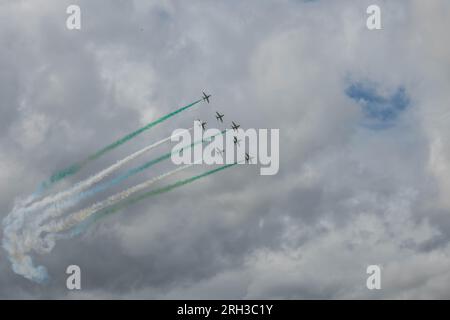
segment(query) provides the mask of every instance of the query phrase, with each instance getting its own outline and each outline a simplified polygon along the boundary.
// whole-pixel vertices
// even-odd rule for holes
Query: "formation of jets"
[[[215,116],[217,121],[219,121],[223,124],[223,120],[224,114],[220,114],[217,110]],[[202,99],[208,103],[210,102],[209,98],[210,100],[211,95],[204,92],[203,93],[202,91],[203,95]],[[233,121],[232,120],[232,124],[231,128],[235,131],[238,131],[239,127],[240,129],[240,124],[238,124]],[[201,121],[199,118],[198,122],[199,121],[203,130],[205,130],[207,122],[205,121]],[[254,157],[250,157],[248,153],[246,153],[245,160],[248,164],[253,158]],[[239,146],[240,141],[235,135],[234,138],[234,144]],[[218,148],[216,148],[216,152],[223,156],[223,154],[225,150],[221,150]]]
[[[220,113],[216,111],[216,115],[215,116],[217,121],[219,121],[223,124],[223,120],[224,114],[220,114]],[[203,91],[202,90],[203,95],[202,99],[208,103],[211,101],[209,100],[211,96],[210,94],[207,94]],[[232,124],[231,128],[235,131],[237,131],[240,126],[241,125],[237,124],[233,121],[232,120]],[[197,120],[201,122],[201,125],[203,129],[204,131],[206,126],[206,121],[204,122]]]

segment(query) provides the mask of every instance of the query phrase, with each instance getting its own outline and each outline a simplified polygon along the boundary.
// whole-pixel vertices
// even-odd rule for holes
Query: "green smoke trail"
[[[117,177],[109,182],[114,184],[117,179],[121,181],[131,176],[141,172],[158,163],[171,157],[172,155],[188,149],[192,148],[196,145],[200,144],[204,142],[210,142],[216,136],[222,135],[229,129],[225,129],[221,131],[221,132],[206,138],[192,142],[190,145],[184,146],[167,153],[140,166],[129,170],[123,174]]]
[[[133,132],[105,147],[87,158],[86,161],[94,160],[98,158],[107,152],[119,146],[133,138],[141,133],[146,130],[166,120],[183,111],[188,109],[203,100],[200,99],[184,107],[178,109],[164,116]]]
[[[132,176],[143,171],[156,164],[171,157],[171,155],[176,154],[176,153],[193,147],[198,144],[205,142],[210,141],[216,136],[224,134],[228,130],[226,129],[208,137],[197,140],[192,143],[174,150],[163,155],[159,157],[147,162],[141,166],[131,169],[107,182],[101,183],[92,188],[75,195],[70,198],[69,200],[62,204],[63,208],[67,206],[72,206],[77,203],[84,198],[92,196],[113,186],[118,184]],[[78,222],[83,226],[86,224],[83,222]],[[90,221],[90,217],[85,219],[86,221]],[[101,209],[94,210],[100,212]],[[82,227],[81,229],[83,230],[86,228]],[[80,230],[80,227],[76,228]],[[118,194],[114,195],[117,196]]]
[[[215,137],[224,134],[228,129],[221,131],[221,132],[204,139],[195,141],[189,145],[181,147],[165,154],[159,157],[149,161],[140,166],[130,169],[124,173],[116,177],[109,181],[102,183],[87,191],[81,193],[74,198],[74,200],[79,200],[85,197],[94,195],[99,192],[107,189],[117,184],[118,184],[132,176],[137,174],[145,170],[158,163],[168,159],[174,154],[194,147],[194,146],[207,141],[211,141]]]
[[[107,208],[101,210],[93,216],[87,224],[83,224],[82,229],[85,230],[89,225],[106,216],[107,215],[111,214],[123,209],[128,206],[145,199],[150,197],[169,192],[177,188],[193,182],[200,179],[205,177],[216,173],[226,169],[237,164],[233,163],[216,168],[195,176],[186,179],[180,180],[174,183],[167,186],[152,190],[133,197],[131,197]],[[76,233],[82,232],[79,228]]]
[[[78,190],[76,194],[69,194],[67,199],[58,206],[58,210],[54,211],[46,211],[51,215],[55,213],[59,214],[61,208],[69,207],[74,205],[83,199],[89,197],[91,197],[96,194],[114,186],[135,175],[149,168],[158,163],[168,159],[173,155],[179,152],[192,148],[196,145],[206,142],[211,142],[213,138],[224,134],[228,129],[222,131],[205,138],[199,139],[191,143],[173,150],[147,162],[137,167],[130,169],[108,181],[100,183],[93,187],[84,191],[82,189]],[[47,198],[43,200],[48,204],[54,202],[58,195],[55,195],[52,200]],[[48,217],[46,214],[42,217]]]
[[[200,99],[188,105],[178,109],[158,119],[135,131],[112,143],[101,149],[83,160],[57,172],[50,177],[49,180],[42,183],[38,193],[40,193],[55,183],[67,177],[76,173],[84,166],[88,163],[100,157],[106,153],[116,148],[135,137],[141,133],[166,120],[181,112],[190,108],[198,103],[203,100]]]

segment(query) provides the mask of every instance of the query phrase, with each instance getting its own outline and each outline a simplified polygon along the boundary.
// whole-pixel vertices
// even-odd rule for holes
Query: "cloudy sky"
[[[214,111],[225,113],[226,125],[233,119],[246,128],[280,128],[280,172],[274,176],[260,176],[257,166],[238,166],[169,193],[140,202],[96,223],[83,235],[57,242],[52,253],[32,255],[35,263],[46,267],[51,278],[44,284],[35,283],[13,272],[6,250],[0,248],[0,298],[314,298],[336,299],[349,298],[450,298],[450,126],[450,46],[447,39],[450,28],[450,2],[446,0],[336,1],[265,0],[243,1],[0,0],[0,219],[9,215],[16,201],[31,194],[43,179],[154,119],[198,99],[203,89],[213,94],[211,105],[202,104],[144,133],[54,187],[62,190],[134,151],[170,134],[174,129],[191,127],[193,120],[201,117],[215,126]],[[66,290],[66,268],[73,263],[82,269],[82,291]],[[366,289],[366,267],[375,264],[382,267],[382,290]],[[381,7],[382,30],[368,31],[366,8],[375,3]],[[66,7],[73,3],[81,7],[81,30],[66,29]],[[133,178],[113,191],[141,182],[170,168],[163,164]],[[204,166],[182,174],[189,175],[209,169]],[[98,194],[89,203],[103,199],[106,194]]]

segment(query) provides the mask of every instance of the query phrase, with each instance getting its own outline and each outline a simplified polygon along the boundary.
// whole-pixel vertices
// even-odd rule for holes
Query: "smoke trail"
[[[35,266],[30,254],[33,251],[41,254],[48,253],[53,249],[56,239],[65,238],[70,238],[71,235],[62,235],[47,233],[43,238],[41,235],[43,228],[37,228],[35,224],[30,225],[25,223],[23,214],[20,219],[14,219],[4,226],[3,248],[6,250],[14,272],[23,276],[26,278],[39,283],[45,282],[48,278],[47,269],[42,266]],[[185,166],[159,176],[147,182],[147,186],[153,183],[188,167],[189,166]]]
[[[51,222],[39,228],[33,228],[33,234],[35,239],[41,240],[36,242],[38,245],[33,248],[35,251],[46,252],[50,252],[53,248],[57,239],[70,238],[75,235],[82,232],[80,228],[77,233],[72,232],[67,234],[58,234],[58,233],[66,230],[82,222],[87,218],[88,218],[94,213],[115,203],[128,197],[133,194],[142,190],[157,182],[180,171],[184,170],[192,166],[197,163],[195,163],[182,166],[132,187],[126,190],[109,197],[106,200],[100,201],[67,217],[56,222]],[[45,238],[41,238],[42,233],[46,234]]]
[[[127,206],[151,196],[171,191],[176,188],[230,167],[235,164],[226,165],[187,179],[181,180],[168,186],[153,190],[134,197],[130,196],[159,180],[193,165],[193,164],[178,168],[130,189],[111,200],[112,206],[105,206],[99,205],[90,207],[90,209],[96,208],[98,210],[83,210],[76,214],[56,223],[49,224],[45,229],[37,230],[30,228],[21,229],[19,233],[8,233],[9,240],[4,247],[9,254],[9,258],[15,272],[31,280],[41,283],[47,280],[48,276],[45,266],[35,266],[29,254],[33,251],[37,253],[48,253],[53,249],[56,239],[69,238],[77,233],[59,234],[54,232],[66,230],[72,226],[81,226],[84,228],[77,231],[83,232],[88,225],[82,223],[89,222],[89,217],[96,213],[101,214],[91,221],[93,222],[106,215],[117,211]],[[44,230],[44,236],[40,235]]]
[[[195,164],[189,164],[162,175],[130,188],[124,191],[112,196],[105,200],[97,203],[85,209],[79,211],[57,222],[43,227],[42,232],[57,233],[67,230],[82,222],[97,212],[97,219],[101,216],[113,213],[139,201],[149,197],[168,192],[174,189],[190,183],[228,168],[236,164],[237,163],[229,164],[183,180],[178,181],[165,187],[159,188],[128,199],[130,196],[146,188],[155,182],[160,180],[170,175],[194,165]]]
[[[190,167],[195,164],[189,164],[184,166],[179,167],[173,170],[141,183],[109,197],[105,200],[97,202],[89,207],[81,210],[57,222],[45,225],[42,227],[41,232],[55,233],[63,231],[68,229],[81,222],[94,213],[127,198],[131,195],[142,190],[147,188],[151,185],[158,181],[176,173],[182,170],[184,170]]]
[[[148,162],[138,167],[131,169],[108,182],[99,185],[83,193],[76,195],[79,192],[86,189],[107,176],[112,172],[122,166],[131,159],[143,153],[139,151],[133,155],[125,158],[114,165],[91,177],[77,184],[69,190],[63,191],[55,195],[51,195],[25,208],[18,206],[5,218],[3,222],[5,235],[8,232],[13,233],[20,229],[25,220],[25,216],[27,213],[43,209],[65,198],[70,199],[58,207],[49,208],[42,214],[37,216],[31,223],[35,228],[43,221],[49,218],[58,216],[62,213],[64,208],[74,205],[82,199],[107,189],[123,181],[132,176],[141,172],[157,163],[167,159],[173,154],[192,147],[198,144],[211,139],[216,136],[224,133],[228,130],[223,131],[205,139],[196,141],[191,144],[174,150]],[[164,139],[152,145],[159,145]],[[146,151],[151,147],[149,146]]]
[[[29,239],[24,239],[24,241],[20,241],[21,234],[24,227],[29,223],[35,227],[49,215],[55,214],[52,210],[48,209],[43,213],[39,211],[60,200],[71,196],[90,187],[127,163],[143,154],[167,141],[172,137],[167,137],[128,156],[107,168],[85,180],[78,183],[70,189],[46,197],[36,202],[31,203],[34,199],[33,195],[26,199],[17,202],[10,213],[3,219],[3,246],[6,251],[10,253],[10,259],[15,272],[21,274],[28,274],[30,279],[40,282],[45,278],[42,271],[38,273],[32,265],[32,260],[23,255],[23,257],[17,252],[25,252],[28,250],[26,244]],[[40,212],[32,217],[27,217],[30,212]]]
[[[116,212],[123,209],[128,206],[145,199],[154,196],[164,193],[169,192],[177,188],[193,182],[200,179],[226,169],[233,166],[237,164],[237,163],[230,164],[224,165],[215,169],[210,170],[201,174],[176,182],[167,186],[152,190],[137,196],[127,199],[116,204],[111,207],[103,209],[96,214],[94,221],[96,221],[105,216]]]
[[[170,140],[172,136],[169,136],[130,155],[119,161],[107,168],[83,181],[79,182],[69,189],[58,193],[54,195],[50,195],[38,201],[33,203],[27,207],[21,207],[19,206],[6,217],[4,223],[7,224],[11,224],[10,219],[26,213],[42,209],[56,202],[74,195],[90,187],[94,184],[105,178],[113,172],[119,169],[127,163],[158,146]],[[121,177],[121,179],[117,179],[117,183],[127,178],[128,177]],[[134,172],[129,172],[129,176],[135,174]],[[100,187],[99,191],[104,190]],[[147,167],[151,166],[147,163]],[[188,131],[192,130],[191,127]],[[164,160],[162,159],[158,161]]]
[[[57,207],[46,210],[43,215],[37,218],[33,223],[37,226],[44,220],[49,218],[58,216],[62,213],[63,209],[73,206],[83,199],[87,198],[116,185],[122,182],[130,177],[139,173],[162,161],[169,159],[174,154],[178,153],[183,150],[189,149],[202,142],[211,141],[215,136],[221,135],[227,131],[227,128],[221,132],[206,138],[195,141],[190,144],[174,150],[147,162],[140,166],[130,169],[122,174],[119,175],[111,180],[98,185],[81,193],[72,195],[69,199]],[[92,182],[89,186],[93,184]]]
[[[174,116],[179,113],[192,107],[203,100],[200,99],[188,105],[178,109],[162,117],[131,133],[103,148],[83,160],[57,172],[50,177],[48,181],[43,182],[36,193],[38,195],[40,194],[55,183],[67,177],[76,173],[89,162],[94,160],[100,157],[104,154],[116,148],[135,137],[143,132],[164,121]]]
[[[28,252],[46,253],[52,250],[54,243],[54,239],[67,237],[67,235],[52,235],[42,238],[40,235],[40,225],[39,221],[43,221],[47,217],[54,215],[59,215],[59,212],[54,212],[47,210],[45,212],[37,211],[61,198],[75,195],[77,191],[84,190],[83,188],[103,174],[97,174],[86,181],[82,181],[72,188],[55,195],[47,197],[36,203],[31,204],[29,207],[24,207],[22,202],[17,202],[10,214],[3,221],[3,248],[9,253],[8,257],[11,262],[14,271],[33,281],[42,282],[47,279],[46,268],[34,266],[31,258]],[[115,183],[131,175],[138,173],[156,163],[168,158],[174,153],[179,152],[200,143],[213,139],[216,136],[222,134],[228,130],[223,131],[202,140],[196,141],[189,145],[176,149],[141,166],[130,170],[116,179],[112,179]],[[110,170],[105,169],[101,172],[110,174]],[[26,215],[30,212],[36,212],[36,215]],[[91,190],[88,190],[86,194],[88,195]],[[129,157],[124,159],[130,159]]]

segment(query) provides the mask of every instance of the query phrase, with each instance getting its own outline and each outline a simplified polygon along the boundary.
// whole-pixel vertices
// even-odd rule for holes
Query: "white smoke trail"
[[[88,179],[84,185],[73,193],[67,195],[65,198],[69,197],[82,191],[87,189],[96,183],[105,178],[115,171],[119,169],[129,162],[137,158],[147,152],[166,142],[170,141],[172,135],[153,144],[143,148],[128,156],[118,161],[114,164]],[[80,199],[73,199],[73,201],[67,201],[58,206],[56,202],[54,207],[50,207],[42,214],[34,220],[34,224],[36,227],[45,220],[50,218],[57,217],[64,213],[64,210],[73,206],[78,203]],[[173,135],[175,137],[193,129],[193,127],[190,128]]]
[[[92,215],[101,210],[125,199],[134,194],[147,188],[156,182],[178,172],[186,169],[198,163],[198,162],[186,165],[185,165],[146,181],[109,197],[105,200],[96,203],[87,208],[83,209],[57,221],[54,221],[40,228],[39,233],[45,232],[51,234],[65,231],[80,223]]]
[[[115,171],[119,169],[129,162],[133,160],[156,147],[170,140],[172,136],[170,136],[159,141],[141,149],[130,155],[118,161],[114,164],[98,173],[76,184],[71,188],[65,191],[60,192],[54,195],[48,196],[36,202],[25,208],[27,212],[38,210],[51,204],[75,194],[88,188],[94,184],[100,181]],[[181,134],[184,132],[179,132],[176,136]],[[189,131],[194,128],[191,128],[186,130]]]
[[[46,268],[42,266],[35,266],[31,257],[31,252],[41,253],[48,253],[54,248],[56,239],[70,238],[74,233],[62,234],[61,233],[82,222],[93,214],[102,209],[118,202],[137,192],[138,192],[148,187],[152,184],[189,167],[197,163],[193,163],[180,167],[151,179],[112,196],[103,201],[98,202],[85,209],[79,211],[57,221],[52,220],[37,229],[35,224],[24,224],[23,215],[21,221],[15,220],[8,224],[4,224],[4,237],[3,246],[9,255],[9,259],[12,264],[14,272],[34,281],[41,283],[47,280],[48,276]]]
[[[59,210],[55,212],[51,210],[41,211],[50,205],[85,190],[106,177],[126,164],[154,148],[170,140],[170,136],[141,149],[117,162],[109,167],[94,175],[78,183],[70,189],[60,192],[54,195],[50,195],[30,204],[33,199],[33,197],[17,201],[10,213],[3,219],[3,247],[8,253],[14,272],[22,275],[31,280],[38,282],[43,282],[47,277],[46,271],[44,267],[35,267],[28,253],[32,250],[39,252],[49,252],[52,248],[46,242],[39,238],[39,229],[35,228],[45,219],[53,216],[58,217],[64,212]],[[186,130],[189,132],[192,128]],[[181,132],[176,135],[184,133]]]

